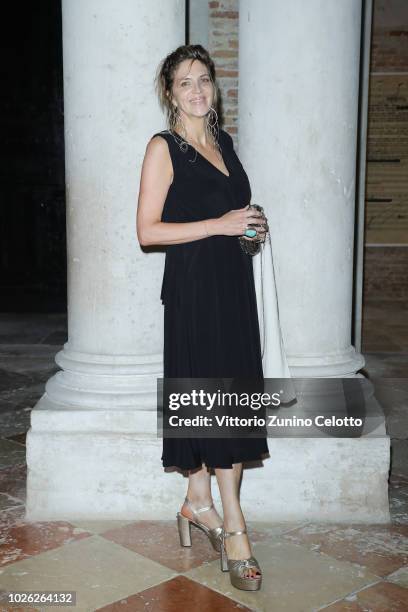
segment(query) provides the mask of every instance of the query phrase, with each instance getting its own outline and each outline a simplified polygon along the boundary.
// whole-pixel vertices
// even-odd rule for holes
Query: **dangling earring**
[[[172,104],[170,116],[170,127],[173,131],[180,119],[179,111],[177,105]]]
[[[206,116],[206,121],[205,126],[207,133],[211,136],[215,146],[219,149],[219,144],[218,140],[219,136],[219,131],[218,116],[215,108],[211,106]]]
[[[177,120],[177,108],[176,106],[172,104],[170,109],[169,116],[169,124],[170,130],[173,130],[176,124]]]

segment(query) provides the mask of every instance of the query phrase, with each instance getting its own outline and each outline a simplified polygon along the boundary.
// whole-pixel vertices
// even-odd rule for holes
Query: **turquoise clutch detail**
[[[252,241],[245,240],[245,238],[255,238],[258,234],[257,230],[252,227],[248,227],[243,235],[238,238],[241,247],[245,254],[252,256],[256,254],[261,250],[261,246],[266,238],[262,237]],[[250,204],[250,208],[252,208],[258,211],[263,213],[263,208],[256,204]],[[267,225],[265,230],[268,231]]]

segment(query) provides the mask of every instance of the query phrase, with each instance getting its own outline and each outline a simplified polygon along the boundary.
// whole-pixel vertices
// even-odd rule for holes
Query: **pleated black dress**
[[[164,377],[185,378],[263,378],[260,338],[252,263],[252,258],[243,252],[236,236],[213,236],[182,244],[167,245],[161,297],[164,307]],[[249,180],[234,149],[231,136],[223,130],[219,130],[219,142],[229,177],[189,145],[186,151],[181,150],[172,133],[166,130],[158,134],[167,141],[173,166],[174,177],[165,201],[162,216],[163,222],[189,222],[219,217],[230,210],[241,208],[250,203],[251,193]],[[259,459],[268,451],[267,438],[168,438],[163,436],[162,462],[164,467],[174,466],[184,470],[194,469],[204,464],[208,467],[232,468],[233,463]]]

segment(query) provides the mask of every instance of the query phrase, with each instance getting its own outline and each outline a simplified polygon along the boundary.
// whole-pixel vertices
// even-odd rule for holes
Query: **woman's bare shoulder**
[[[168,146],[165,133],[163,132],[158,132],[160,133],[155,133],[150,139],[147,144],[147,148],[148,147],[154,150],[156,149],[160,150],[160,149],[164,150],[167,149],[168,151]]]
[[[164,135],[157,133],[151,137],[147,144],[146,149],[146,154],[150,157],[154,157],[155,159],[170,160],[170,153],[168,144]]]
[[[147,143],[144,161],[144,167],[152,170],[156,176],[166,177],[171,183],[173,176],[173,166],[168,144],[165,138],[160,135],[162,134],[155,134]]]

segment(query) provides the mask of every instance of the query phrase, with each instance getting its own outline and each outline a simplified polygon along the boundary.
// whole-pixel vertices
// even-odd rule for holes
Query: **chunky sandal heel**
[[[191,538],[191,525],[189,520],[185,517],[179,513],[177,513],[177,522],[180,541],[180,545],[184,547],[191,547],[192,543]]]
[[[228,564],[228,559],[226,551],[224,546],[222,544],[221,546],[221,555],[220,559],[221,567],[221,571],[225,572],[229,571]]]
[[[177,514],[177,522],[181,546],[192,546],[191,537],[191,524],[192,524],[201,529],[208,537],[213,547],[217,552],[221,552],[221,542],[223,527],[221,526],[211,529],[209,528],[198,520],[197,515],[214,507],[214,504],[196,510],[186,496],[185,502],[191,511],[195,520],[189,518],[184,516],[179,512]]]

